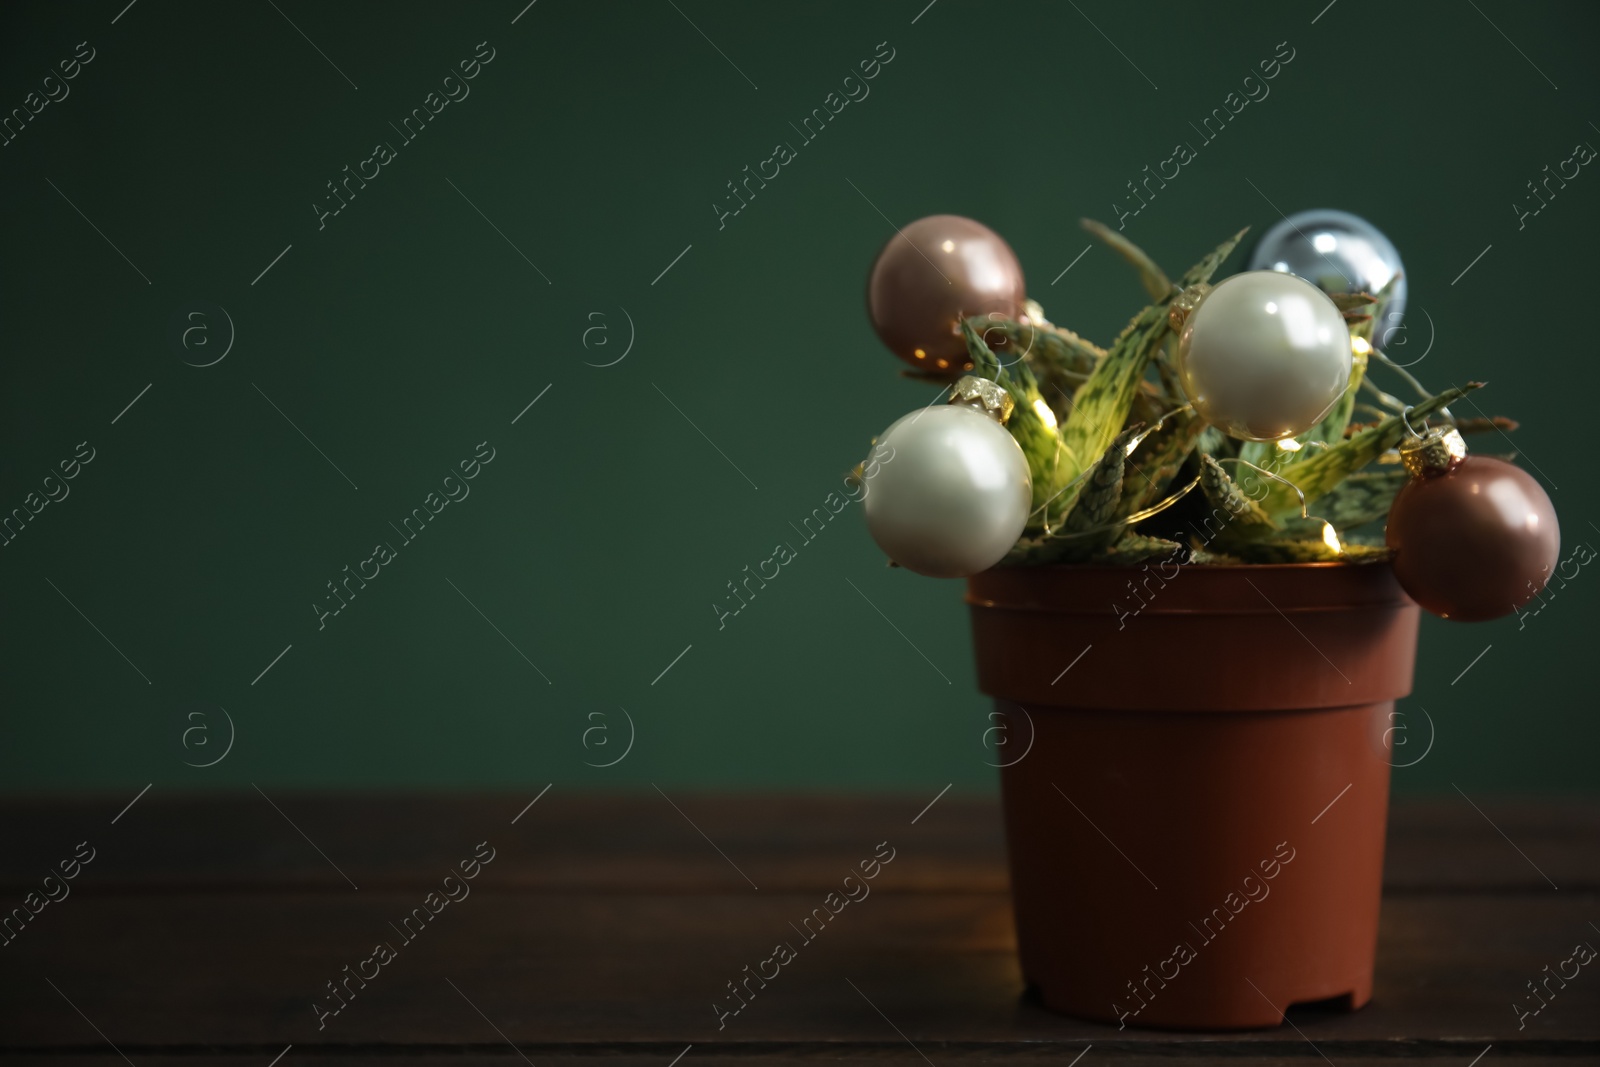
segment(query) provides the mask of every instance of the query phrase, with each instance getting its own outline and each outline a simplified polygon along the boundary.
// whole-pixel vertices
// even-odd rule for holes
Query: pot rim
[[[1183,563],[1180,567],[1208,571],[1240,570],[1273,571],[1333,569],[1354,569],[1381,566],[1393,562],[1387,559],[1370,559],[1366,560],[1312,561],[1289,563]],[[1139,564],[1071,563],[996,565],[982,574],[1073,570],[1089,571],[1143,570],[1149,561]]]
[[[969,578],[965,598],[971,618],[981,691],[1023,705],[1105,709],[1226,712],[1299,710],[1378,704],[1410,693],[1419,608],[1402,590],[1391,566],[1328,562],[1213,567],[1069,565],[991,570]],[[1147,671],[1137,665],[1154,645],[1160,645],[1163,670]],[[1065,668],[1076,669],[1069,690],[1058,686]],[[1076,666],[1089,647],[1098,649],[1092,661]],[[1236,656],[1242,649],[1260,652],[1246,663]]]
[[[1399,586],[1389,561],[1344,562],[1320,561],[1300,563],[1252,564],[1174,564],[1174,572],[1149,565],[1067,564],[997,567],[968,578],[964,602],[974,609],[1097,616],[1144,612],[1170,616],[1202,615],[1315,614],[1409,607],[1413,602]]]

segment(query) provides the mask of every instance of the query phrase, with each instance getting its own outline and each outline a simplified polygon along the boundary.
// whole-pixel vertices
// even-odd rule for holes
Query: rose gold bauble
[[[971,219],[953,215],[934,215],[912,222],[891,238],[877,257],[869,278],[867,300],[872,325],[886,346],[901,359],[926,373],[956,376],[971,366],[958,324],[960,318],[995,313],[1013,320],[1020,315],[1026,295],[1022,267],[1009,245],[996,232]]]
[[[1548,496],[1535,479],[1515,465],[1493,458],[1452,454],[1436,449],[1432,458],[1406,457],[1414,477],[1397,493],[1387,522],[1386,543],[1395,553],[1393,568],[1402,587],[1420,606],[1434,614],[1457,621],[1483,621],[1510,614],[1534,598],[1545,586],[1559,558],[1560,541],[1557,517]]]

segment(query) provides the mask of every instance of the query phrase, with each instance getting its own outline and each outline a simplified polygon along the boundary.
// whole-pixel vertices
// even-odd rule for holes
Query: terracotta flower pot
[[[1336,998],[1353,1011],[1371,996],[1386,821],[1393,702],[1412,686],[1418,612],[1385,565],[1306,564],[1238,567],[1062,567],[991,570],[968,580],[979,684],[995,700],[1008,736],[999,757],[1021,967],[1047,1006],[1074,1016],[1151,1027],[1229,1029],[1277,1026],[1290,1005]]]

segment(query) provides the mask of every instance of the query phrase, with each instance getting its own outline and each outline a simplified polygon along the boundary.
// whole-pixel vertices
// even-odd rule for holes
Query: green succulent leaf
[[[1225,456],[1230,454],[1231,439],[1214,426],[1207,424],[1202,429],[1196,441],[1195,450],[1200,454],[1216,456]]]
[[[1028,462],[1033,486],[1030,529],[1045,526],[1046,504],[1054,490],[1062,449],[1056,427],[1044,419],[1034,402],[1042,400],[1035,377],[1025,363],[1018,361],[1009,367],[1003,367],[968,320],[963,320],[961,327],[974,367],[972,373],[998,383],[1011,397],[1015,407],[1005,426],[1021,448]]]
[[[1021,323],[1011,319],[983,317],[969,320],[973,328],[988,340],[998,332],[1006,341],[1008,355],[1014,353],[1035,375],[1040,393],[1060,419],[1069,408],[1072,394],[1088,377],[1097,362],[1105,357],[1106,352],[1073,332],[1047,323]]]
[[[1333,303],[1342,312],[1358,311],[1361,309],[1377,303],[1377,298],[1364,292],[1355,293],[1332,293],[1328,294]]]
[[[1106,354],[1105,350],[1070,330],[1047,323],[1022,323],[1012,319],[983,317],[969,320],[981,336],[988,337],[991,331],[998,330],[1013,350],[1030,364],[1037,374],[1040,366],[1059,366],[1062,370],[1085,377]]]
[[[1062,536],[1080,539],[1091,553],[1101,551],[1117,540],[1123,530],[1114,524],[1122,494],[1128,443],[1140,427],[1132,426],[1120,433],[1091,470],[1062,526]]]
[[[1406,431],[1401,414],[1395,414],[1351,436],[1338,444],[1322,450],[1303,450],[1294,462],[1284,466],[1278,474],[1299,488],[1308,503],[1328,493],[1345,478],[1397,444]],[[1268,482],[1267,493],[1258,503],[1271,516],[1299,515],[1301,498],[1289,485],[1274,480]],[[1446,390],[1412,406],[1409,418],[1417,422],[1480,387],[1482,383],[1470,382],[1465,386]]]
[[[1251,466],[1274,472],[1287,461],[1290,453],[1279,447],[1277,441],[1245,441],[1240,444],[1238,456],[1243,461]]]
[[[1138,313],[1107,350],[1045,319],[1042,309],[1030,302],[1023,321],[990,316],[974,317],[961,325],[975,373],[1005,388],[1015,407],[1006,427],[1024,451],[1033,480],[1033,513],[1027,528],[1004,562],[1013,566],[1089,562],[1137,567],[1157,560],[1214,565],[1382,560],[1388,555],[1382,544],[1367,543],[1361,530],[1384,518],[1407,476],[1392,452],[1406,431],[1397,402],[1367,381],[1373,309],[1384,294],[1333,294],[1352,338],[1353,367],[1347,388],[1320,423],[1297,436],[1298,450],[1228,438],[1183,406],[1175,365],[1176,338],[1169,313],[1176,297],[1210,281],[1247,231],[1220,244],[1177,279],[1171,279],[1141,248],[1100,223],[1084,220],[1084,228],[1134,267],[1153,302]],[[1211,513],[1183,544],[1138,532],[1139,523],[1126,521],[1168,497],[1195,473]],[[1425,398],[1407,409],[1413,426],[1480,386],[1472,383]],[[1370,425],[1352,426],[1360,390],[1376,391],[1387,410],[1358,405],[1380,419]],[[1462,430],[1514,430],[1511,420],[1463,419]],[[1159,423],[1128,453],[1139,427]],[[1324,540],[1329,526],[1342,536]]]
[[[1274,564],[1319,562],[1346,562],[1357,563],[1378,561],[1388,557],[1387,549],[1377,546],[1346,544],[1341,551],[1335,550],[1319,539],[1291,540],[1267,540],[1243,543],[1229,550],[1243,563]]]
[[[1189,556],[1189,562],[1193,564],[1223,566],[1233,566],[1241,564],[1245,561],[1236,556],[1221,552],[1208,547],[1195,547],[1190,549]]]
[[[975,328],[971,319],[961,321],[963,338],[973,365],[970,373],[1010,388],[1009,383],[1002,380],[1003,374],[1002,367],[998,358]]]
[[[1241,542],[1270,537],[1280,529],[1263,508],[1232,480],[1214,457],[1205,454],[1201,461],[1201,488],[1213,510],[1206,524],[1206,530],[1211,531],[1213,522],[1217,523],[1217,531],[1213,536],[1225,548],[1231,551]]]
[[[1119,233],[1095,220],[1085,218],[1079,220],[1082,228],[1109,247],[1138,271],[1142,284],[1152,300],[1161,301],[1172,293],[1172,284],[1160,267],[1141,249]]]
[[[1409,480],[1409,473],[1397,462],[1376,464],[1350,474],[1333,489],[1318,500],[1310,509],[1312,514],[1342,531],[1384,518],[1400,488]]]
[[[1179,543],[1161,538],[1127,532],[1102,555],[1104,562],[1115,565],[1135,565],[1149,561],[1182,556],[1187,552]]]
[[[1049,564],[1083,563],[1103,557],[1104,551],[1103,546],[1090,545],[1085,539],[1061,537],[1056,533],[1041,533],[1022,536],[1002,562],[1007,565],[1022,565],[1035,566]]]
[[[1145,308],[1128,326],[1074,394],[1072,406],[1060,428],[1062,455],[1051,494],[1066,488],[1085,469],[1090,457],[1100,457],[1118,434],[1140,392],[1149,364],[1169,332],[1168,304],[1184,288],[1206,282],[1237,245],[1247,231],[1243,229],[1197,262],[1161,300]],[[1063,512],[1075,501],[1076,488],[1060,493]]]
[[[1205,422],[1191,412],[1180,412],[1171,416],[1165,425],[1151,433],[1128,458],[1124,471],[1122,500],[1118,515],[1126,516],[1152,505],[1171,489],[1172,481],[1183,467],[1205,428]]]
[[[1061,512],[1070,508],[1080,488],[1066,489],[1092,459],[1101,457],[1124,425],[1155,349],[1168,329],[1165,303],[1148,306],[1119,337],[1109,352],[1073,395],[1072,407],[1060,429],[1063,456],[1053,492],[1062,491]]]
[[[1248,226],[1220,244],[1185,273],[1176,283],[1176,288],[1181,291],[1197,284],[1208,283],[1214,273],[1232,252],[1248,231]]]
[[[1489,417],[1456,418],[1454,425],[1457,431],[1465,435],[1495,431],[1506,433],[1514,432],[1521,427],[1517,421],[1503,416],[1493,416]]]
[[[1068,561],[1064,559],[1070,543],[1044,534],[1037,534],[1024,534],[1010,550],[1000,564],[1004,566],[1037,566]]]

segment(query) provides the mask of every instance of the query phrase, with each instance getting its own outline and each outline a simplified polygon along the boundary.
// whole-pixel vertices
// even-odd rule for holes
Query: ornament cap
[[[1466,444],[1461,434],[1454,428],[1427,430],[1420,436],[1406,438],[1399,447],[1401,459],[1411,476],[1419,479],[1449,472],[1462,462],[1467,456]]]
[[[990,380],[972,375],[963,376],[954,386],[948,403],[970,406],[988,415],[1003,426],[1009,419],[1015,407],[1014,400],[1002,386]]]
[[[1168,308],[1168,319],[1170,328],[1175,332],[1180,332],[1189,316],[1204,296],[1208,294],[1212,287],[1209,283],[1199,283],[1185,289],[1172,299]]]

